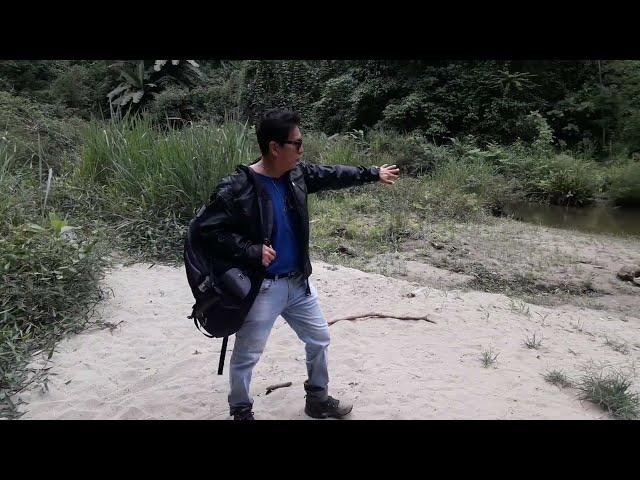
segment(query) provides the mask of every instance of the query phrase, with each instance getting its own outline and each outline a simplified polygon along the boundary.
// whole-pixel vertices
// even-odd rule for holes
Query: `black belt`
[[[266,279],[269,279],[276,280],[280,278],[290,278],[298,276],[303,274],[300,272],[288,272],[290,273],[275,274],[271,274],[267,273],[265,276]]]

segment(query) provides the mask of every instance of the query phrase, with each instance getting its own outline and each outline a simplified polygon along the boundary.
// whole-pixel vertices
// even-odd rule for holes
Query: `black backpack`
[[[208,338],[223,337],[218,373],[222,374],[228,338],[239,330],[259,290],[259,280],[254,272],[235,267],[223,261],[213,259],[207,252],[198,234],[199,224],[205,213],[208,206],[204,205],[198,212],[195,218],[190,221],[184,244],[184,262],[188,282],[195,300],[191,315],[187,317],[193,320],[196,327]]]

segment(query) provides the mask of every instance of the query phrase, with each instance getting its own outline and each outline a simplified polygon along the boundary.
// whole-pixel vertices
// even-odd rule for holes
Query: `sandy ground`
[[[407,280],[316,262],[311,280],[316,285],[326,319],[373,312],[388,314],[390,318],[369,318],[332,324],[332,343],[329,350],[331,395],[355,403],[350,419],[605,419],[612,418],[599,407],[580,399],[577,389],[557,387],[543,380],[543,374],[554,369],[563,370],[571,379],[578,378],[585,366],[594,362],[626,372],[633,379],[635,392],[639,383],[635,365],[640,356],[640,313],[634,315],[614,309],[593,309],[573,304],[549,306],[530,304],[503,295],[457,288],[467,277],[427,265],[409,264],[409,269],[417,273]],[[187,318],[193,302],[183,269],[154,265],[137,264],[113,269],[104,280],[113,293],[101,306],[98,314],[118,328],[88,331],[61,341],[48,365],[51,369],[46,387],[33,387],[21,393],[23,419],[206,419],[227,420],[228,359],[234,342],[231,336],[224,376],[216,375],[221,340],[204,338]],[[258,419],[307,419],[303,411],[305,370],[304,346],[280,317],[253,376],[254,411]],[[489,349],[498,354],[495,365],[484,368],[480,356]],[[528,349],[523,342],[534,334],[544,340],[538,349]],[[390,317],[428,315],[436,324]],[[290,381],[294,385],[265,394],[267,386]],[[613,349],[611,341],[626,348]]]

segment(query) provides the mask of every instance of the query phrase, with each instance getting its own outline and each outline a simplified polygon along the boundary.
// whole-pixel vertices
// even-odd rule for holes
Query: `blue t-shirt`
[[[286,174],[279,178],[272,178],[258,173],[257,176],[268,193],[272,201],[274,222],[271,242],[271,246],[276,252],[276,257],[266,270],[270,274],[282,274],[301,270],[300,263],[300,253],[296,220],[293,202],[289,197],[289,190],[286,184]]]

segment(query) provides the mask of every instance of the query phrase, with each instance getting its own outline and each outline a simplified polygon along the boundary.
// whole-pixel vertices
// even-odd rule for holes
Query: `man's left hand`
[[[385,164],[380,167],[379,172],[379,179],[380,183],[387,184],[393,184],[397,178],[399,173],[399,168],[394,165],[389,166]]]

